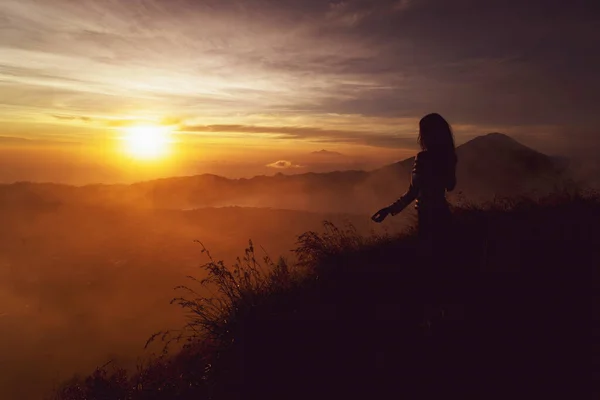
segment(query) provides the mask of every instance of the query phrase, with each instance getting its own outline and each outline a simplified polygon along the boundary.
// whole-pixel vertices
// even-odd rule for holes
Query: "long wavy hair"
[[[437,163],[441,164],[446,174],[447,180],[446,190],[451,191],[456,187],[456,170],[457,158],[454,139],[452,129],[449,123],[440,115],[436,113],[432,113],[423,117],[419,123],[419,129],[418,142],[422,150],[431,153]]]

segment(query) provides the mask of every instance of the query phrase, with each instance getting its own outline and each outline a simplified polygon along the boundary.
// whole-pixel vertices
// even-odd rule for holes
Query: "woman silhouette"
[[[451,215],[448,202],[445,195],[447,191],[452,191],[456,185],[456,169],[457,159],[452,131],[447,121],[440,115],[436,113],[426,115],[420,120],[418,141],[422,151],[417,154],[414,163],[410,185],[407,192],[391,205],[380,210],[371,217],[376,222],[382,222],[389,214],[393,216],[399,213],[416,199],[416,208],[418,212],[418,235],[425,248],[426,256],[433,257],[442,255],[444,245],[447,240],[448,231]]]

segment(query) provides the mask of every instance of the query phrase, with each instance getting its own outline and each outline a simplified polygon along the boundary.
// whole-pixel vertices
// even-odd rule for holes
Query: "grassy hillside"
[[[236,207],[189,210],[148,210],[110,205],[100,206],[61,206],[51,209],[26,203],[20,203],[12,207],[0,207],[0,338],[0,364],[7,366],[0,375],[0,400],[39,400],[56,385],[76,373],[85,373],[114,357],[120,365],[135,366],[138,357],[146,354],[143,345],[148,336],[159,329],[178,327],[184,322],[183,314],[169,305],[173,287],[182,283],[186,275],[193,274],[200,278],[204,277],[197,267],[202,261],[196,239],[202,240],[216,256],[228,263],[233,262],[250,237],[272,254],[291,258],[297,235],[308,230],[318,229],[325,218],[341,225],[346,220],[352,222],[360,232],[368,233],[374,227],[367,215],[320,214],[289,210],[255,209]],[[401,229],[402,220],[394,219],[374,228]]]
[[[158,335],[156,339],[184,341],[184,349],[158,358],[131,374],[111,364],[86,378],[76,378],[59,389],[53,397],[60,400],[106,399],[212,399],[399,398],[547,398],[587,398],[595,380],[597,319],[590,308],[598,305],[598,268],[600,264],[600,199],[596,196],[553,196],[540,201],[500,201],[482,208],[464,207],[454,210],[454,235],[449,239],[450,249],[442,265],[426,267],[422,264],[417,241],[411,231],[401,236],[362,237],[353,231],[326,224],[324,233],[308,232],[299,238],[297,251],[299,265],[289,266],[282,261],[256,260],[252,245],[237,266],[229,267],[212,260],[203,267],[209,272],[207,281],[191,283],[174,302],[187,311],[189,323],[181,331]],[[213,288],[214,298],[204,298],[194,294],[200,284]]]

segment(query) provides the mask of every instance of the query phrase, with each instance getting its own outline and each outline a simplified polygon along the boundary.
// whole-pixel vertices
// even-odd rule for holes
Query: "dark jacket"
[[[456,184],[455,170],[456,158],[454,155],[449,159],[445,155],[439,156],[429,151],[422,151],[416,156],[413,168],[410,185],[408,191],[389,207],[390,213],[394,215],[398,214],[412,202],[416,199],[416,207],[420,214],[424,212],[449,208],[445,195],[446,191],[452,191]]]

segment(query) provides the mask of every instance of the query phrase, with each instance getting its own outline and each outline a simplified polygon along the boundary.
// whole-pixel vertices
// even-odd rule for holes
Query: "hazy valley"
[[[414,213],[412,209],[377,227],[368,219],[371,213],[395,200],[407,187],[413,160],[409,159],[374,171],[347,171],[311,174],[265,176],[235,180],[209,175],[172,178],[127,185],[74,186],[34,183],[18,183],[0,186],[0,333],[4,339],[0,347],[4,362],[12,367],[1,376],[0,390],[12,399],[38,395],[77,372],[86,373],[112,359],[131,366],[143,354],[143,342],[156,330],[181,326],[183,318],[181,311],[168,303],[174,295],[173,287],[185,283],[185,275],[198,275],[198,266],[207,260],[196,240],[201,240],[215,258],[231,262],[242,254],[250,238],[272,257],[292,257],[297,235],[310,230],[319,230],[324,219],[340,225],[350,222],[363,234],[372,230],[398,232],[413,222]],[[574,188],[576,184],[566,166],[503,135],[492,134],[480,137],[459,147],[458,188],[449,198],[452,202],[489,200],[495,196],[539,195],[559,189]]]

